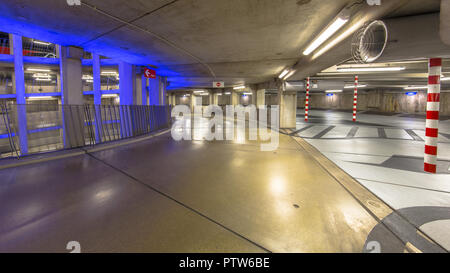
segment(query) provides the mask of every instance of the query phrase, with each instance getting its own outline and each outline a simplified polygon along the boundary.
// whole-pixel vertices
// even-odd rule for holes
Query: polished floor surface
[[[405,243],[384,224],[379,224],[378,218],[289,135],[280,135],[280,146],[276,151],[262,152],[257,141],[240,142],[174,141],[168,133],[142,142],[102,151],[94,152],[58,160],[0,170],[0,252],[68,252],[65,247],[70,240],[80,242],[82,252],[364,252],[368,238],[375,231],[377,237],[389,242],[392,251],[404,249]]]
[[[443,117],[439,124],[438,163],[438,174],[428,174],[423,171],[423,166],[425,130],[425,115],[391,114],[379,114],[368,112],[359,112],[357,116],[357,122],[352,122],[352,112],[312,109],[310,113],[310,119],[307,123],[303,121],[303,110],[298,110],[297,129],[295,135],[300,136],[316,148],[322,153],[384,201],[445,249],[450,250],[450,119]]]

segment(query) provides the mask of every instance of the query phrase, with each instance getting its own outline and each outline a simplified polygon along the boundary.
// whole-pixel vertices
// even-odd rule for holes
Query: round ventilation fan
[[[352,46],[351,50],[354,61],[358,63],[369,63],[373,62],[379,58],[382,54],[387,44],[388,36],[388,31],[386,26],[384,22],[378,20],[370,22],[356,32],[353,37],[352,42]]]

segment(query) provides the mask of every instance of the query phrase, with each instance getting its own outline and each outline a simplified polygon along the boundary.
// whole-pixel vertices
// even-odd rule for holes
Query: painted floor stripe
[[[356,134],[359,129],[359,127],[355,127],[357,126],[353,127],[352,128],[349,132],[346,137],[349,138],[353,138]]]
[[[381,138],[387,138],[386,132],[385,132],[384,128],[378,128],[378,137]]]
[[[336,127],[337,126],[329,126],[329,127],[323,130],[319,133],[314,136],[314,137],[312,138],[317,139],[322,137]]]
[[[411,129],[405,129],[405,130],[414,140],[419,141],[425,141]]]

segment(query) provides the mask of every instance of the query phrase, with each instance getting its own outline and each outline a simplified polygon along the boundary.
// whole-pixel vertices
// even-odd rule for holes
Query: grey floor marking
[[[387,138],[386,132],[385,132],[384,128],[378,128],[378,132],[379,138]]]
[[[346,138],[353,138],[356,134],[359,129],[359,127],[355,127],[357,126],[353,127],[352,128],[347,135]]]
[[[293,135],[294,135],[304,131],[314,126],[315,125],[309,125],[301,129],[295,131],[290,134]]]
[[[405,129],[405,130],[414,140],[419,141],[424,141],[421,137],[416,134],[412,129]]]
[[[319,133],[317,134],[313,137],[311,138],[315,139],[318,139],[322,137],[336,127],[337,126],[329,126],[329,127],[325,129]]]

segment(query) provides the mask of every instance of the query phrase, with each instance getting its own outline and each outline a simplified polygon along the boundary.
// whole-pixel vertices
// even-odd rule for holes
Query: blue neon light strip
[[[116,89],[112,90],[101,90],[101,93],[104,94],[120,94],[120,89]],[[84,90],[83,95],[94,95],[94,91],[85,91]]]
[[[31,130],[27,130],[27,133],[30,134],[42,132],[55,130],[59,130],[62,129],[62,126],[54,126],[50,127],[47,127],[39,128]],[[4,139],[9,137],[9,135],[7,134],[2,134],[1,136],[0,134],[0,139]],[[13,137],[17,136],[16,135],[16,134],[12,132],[11,135]]]

